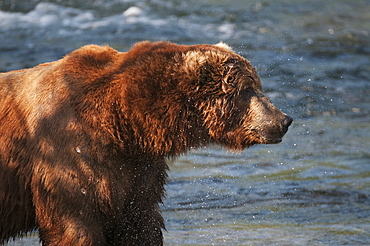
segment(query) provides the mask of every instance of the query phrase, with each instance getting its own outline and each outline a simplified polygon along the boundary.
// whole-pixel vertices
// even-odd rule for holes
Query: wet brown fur
[[[162,230],[164,223],[157,204],[163,200],[167,168],[165,158],[178,156],[191,148],[217,143],[234,150],[241,150],[255,144],[279,142],[287,129],[280,124],[286,115],[277,110],[261,93],[261,82],[249,62],[235,53],[225,45],[204,45],[182,46],[166,42],[143,42],[136,44],[130,52],[122,53],[106,46],[87,45],[69,54],[63,59],[28,69],[0,74],[0,243],[38,229],[43,245],[163,245]]]

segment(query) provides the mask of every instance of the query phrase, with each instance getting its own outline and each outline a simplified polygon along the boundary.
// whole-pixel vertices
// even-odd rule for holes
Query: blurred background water
[[[230,153],[218,146],[195,150],[169,163],[171,170],[167,187],[167,197],[162,207],[167,227],[165,238],[166,245],[370,245],[370,0],[347,1],[343,0],[279,0],[172,0],[86,0],[82,1],[62,0],[41,1],[37,0],[0,0],[0,72],[31,67],[38,64],[59,59],[69,52],[86,44],[107,44],[121,51],[126,51],[138,40],[167,40],[183,44],[211,43],[226,42],[236,51],[251,61],[262,79],[265,93],[272,102],[295,119],[283,142],[278,145],[255,146],[239,154]],[[39,245],[36,234],[10,243],[10,245]]]

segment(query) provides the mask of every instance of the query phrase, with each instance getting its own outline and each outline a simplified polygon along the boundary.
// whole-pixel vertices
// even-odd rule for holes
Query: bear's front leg
[[[44,246],[99,246],[108,245],[105,238],[102,226],[99,222],[99,216],[95,216],[93,212],[88,213],[72,207],[66,209],[67,206],[59,202],[57,203],[50,198],[45,201],[36,200],[36,216],[39,229],[40,239]]]
[[[158,208],[157,203],[153,206],[147,203],[140,203],[142,207],[146,206],[146,209],[141,208],[137,208],[132,207],[126,210],[128,212],[123,219],[119,221],[117,226],[111,235],[113,240],[112,245],[131,246],[159,246],[163,245],[163,238],[162,229],[164,226],[163,219]],[[135,206],[139,204],[131,204]]]
[[[101,212],[94,196],[93,188],[87,185],[83,185],[81,181],[84,176],[80,175],[81,180],[74,178],[66,168],[60,170],[49,165],[46,165],[42,168],[37,169],[34,173],[31,185],[33,199],[36,215],[36,221],[39,231],[40,239],[44,246],[97,246],[108,245],[104,231],[104,227],[106,220],[104,213]]]
[[[57,223],[47,224],[45,220],[42,220],[39,226],[39,233],[41,242],[45,246],[65,246],[69,245],[80,246],[97,246],[110,245],[106,243],[106,242],[102,232],[99,227],[92,224],[84,225],[80,222],[65,222],[62,224]]]

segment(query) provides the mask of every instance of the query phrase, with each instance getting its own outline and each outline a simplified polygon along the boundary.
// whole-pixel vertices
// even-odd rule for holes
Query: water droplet
[[[81,153],[81,149],[80,146],[77,146],[75,149],[76,152],[80,154]]]

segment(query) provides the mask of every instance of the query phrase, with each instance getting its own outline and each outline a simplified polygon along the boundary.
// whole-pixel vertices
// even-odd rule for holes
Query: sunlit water
[[[217,146],[196,150],[169,163],[171,170],[166,188],[167,194],[162,210],[166,223],[165,241],[167,245],[370,245],[370,16],[370,1],[302,1],[281,0],[249,1],[236,0],[168,1],[162,0],[150,1],[118,0],[54,1],[36,4],[41,1],[15,1],[1,1],[0,24],[0,72],[27,67],[58,59],[70,51],[88,43],[107,44],[123,51],[139,40],[167,40],[185,44],[226,42],[255,65],[261,77],[266,95],[280,108],[291,115],[295,120],[283,142],[278,145],[255,146],[241,153],[231,153]],[[37,236],[33,235],[10,243],[10,245],[39,245]]]

